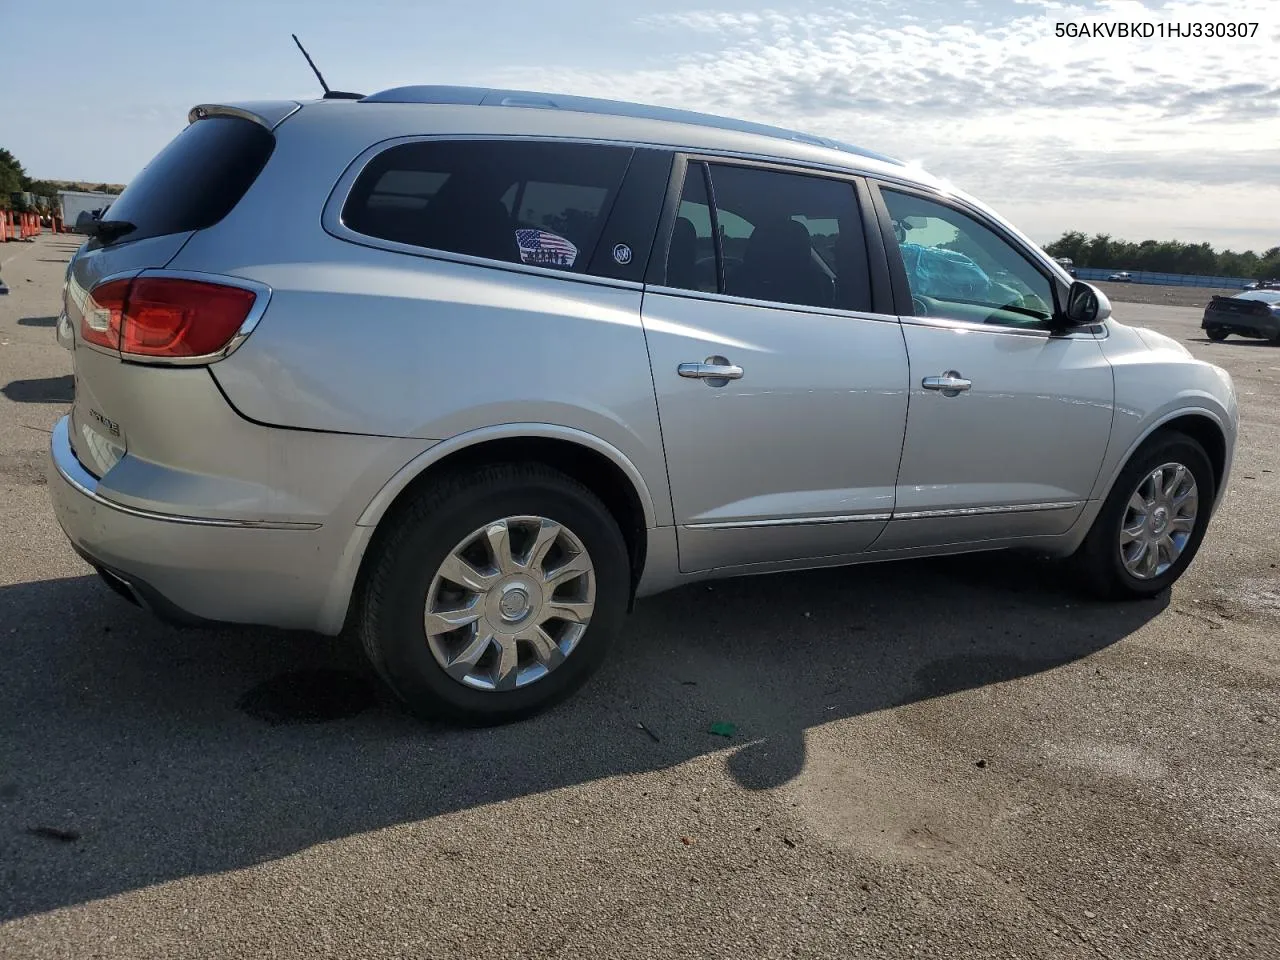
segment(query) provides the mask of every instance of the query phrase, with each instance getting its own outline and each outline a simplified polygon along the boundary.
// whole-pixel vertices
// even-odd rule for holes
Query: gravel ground
[[[1103,281],[1094,283],[1115,303],[1158,305],[1196,308],[1202,311],[1214,295],[1229,296],[1243,292],[1237,289],[1171,286],[1130,283],[1116,283]]]
[[[1168,597],[1119,607],[1081,601],[1055,565],[1001,557],[967,557],[694,586],[643,602],[604,672],[566,706],[525,724],[475,733],[416,724],[384,700],[353,650],[341,642],[258,630],[183,632],[160,626],[101,587],[63,541],[43,489],[43,445],[70,395],[69,355],[54,344],[52,321],[70,239],[0,246],[0,270],[13,291],[0,305],[0,957],[9,958],[160,957],[828,957],[1259,958],[1280,956],[1280,546],[1274,508],[1280,488],[1280,349],[1259,342],[1202,340],[1197,309],[1117,303],[1118,317],[1165,331],[1234,373],[1245,419],[1232,489],[1196,563]],[[706,732],[714,720],[737,724],[730,740]]]

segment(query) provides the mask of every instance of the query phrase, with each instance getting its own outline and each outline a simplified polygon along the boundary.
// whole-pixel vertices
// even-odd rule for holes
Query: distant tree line
[[[11,205],[9,196],[13,193],[26,191],[31,182],[21,164],[9,150],[0,147],[0,208],[7,208]]]
[[[1251,251],[1237,252],[1231,250],[1217,251],[1208,243],[1191,244],[1178,241],[1147,240],[1137,243],[1117,240],[1106,234],[1098,234],[1088,238],[1084,232],[1068,231],[1044,248],[1051,256],[1070,258],[1076,267],[1089,267],[1211,276],[1223,276],[1262,279],[1280,278],[1280,246],[1273,247],[1260,254]]]
[[[119,194],[124,188],[120,185],[101,183],[94,185],[82,182],[34,180],[28,176],[23,166],[8,149],[0,148],[0,209],[14,208],[25,213],[28,205],[24,201],[13,202],[12,194],[30,193],[39,198],[55,199],[59,190],[78,190]],[[36,207],[45,208],[46,203],[37,198]]]

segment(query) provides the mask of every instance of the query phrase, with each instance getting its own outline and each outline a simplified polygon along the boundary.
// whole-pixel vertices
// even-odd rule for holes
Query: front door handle
[[[730,363],[725,357],[713,356],[702,362],[687,362],[678,364],[677,372],[681,378],[700,379],[712,386],[723,386],[731,380],[741,379],[745,373],[741,367]]]
[[[956,370],[946,371],[942,376],[926,377],[921,381],[924,389],[940,391],[944,396],[953,397],[964,391],[969,390],[972,385],[971,381],[962,377]]]

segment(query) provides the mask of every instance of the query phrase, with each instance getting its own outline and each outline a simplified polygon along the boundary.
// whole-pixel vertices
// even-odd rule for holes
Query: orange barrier
[[[33,239],[43,233],[45,229],[40,213],[20,213],[10,210],[0,210],[0,242]],[[70,232],[65,226],[59,216],[55,214],[50,217],[50,231],[54,233]]]

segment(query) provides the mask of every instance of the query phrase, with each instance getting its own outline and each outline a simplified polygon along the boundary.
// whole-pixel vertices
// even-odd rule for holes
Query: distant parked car
[[[1059,257],[1054,260],[1064,268],[1072,278],[1076,278],[1078,275],[1072,259],[1065,257]]]
[[[1223,341],[1231,333],[1253,338],[1269,339],[1280,343],[1280,289],[1274,290],[1253,290],[1227,297],[1214,296],[1206,307],[1201,326],[1210,340]]]
[[[1132,282],[1132,277],[1130,273],[1122,271],[1111,274],[1107,278],[1108,280],[1114,282]]]

